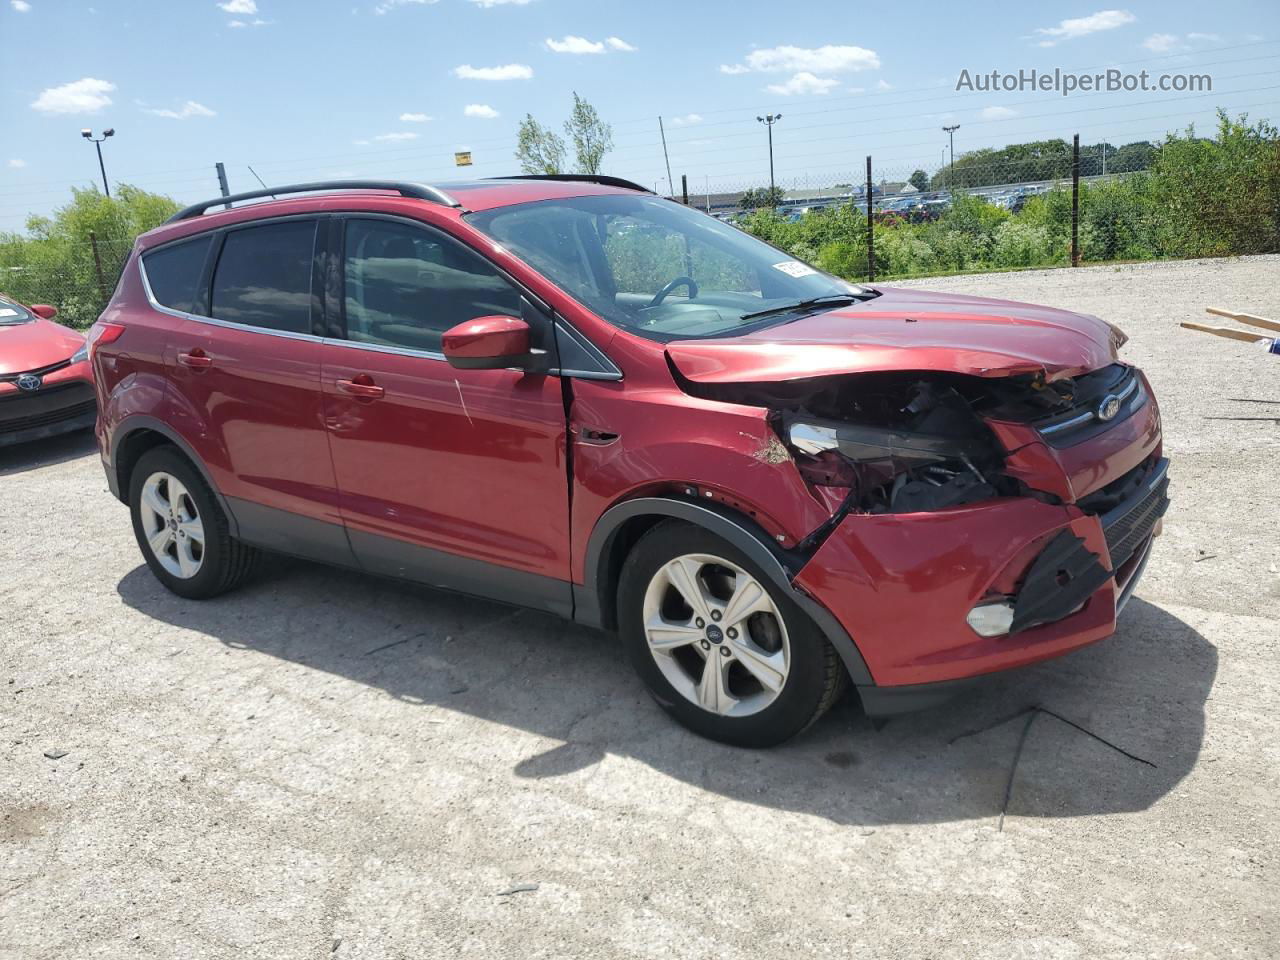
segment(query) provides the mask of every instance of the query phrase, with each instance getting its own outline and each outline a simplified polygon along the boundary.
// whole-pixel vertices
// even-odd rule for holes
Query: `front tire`
[[[679,521],[664,521],[648,532],[634,547],[622,569],[618,597],[619,631],[632,662],[656,701],[679,722],[702,736],[741,747],[769,747],[787,740],[815,722],[840,697],[848,677],[834,649],[812,622],[745,554],[704,529]]]
[[[187,599],[208,599],[236,587],[256,569],[260,552],[230,536],[227,519],[205,479],[175,447],[161,446],[145,452],[130,474],[129,500],[135,536],[150,570],[167,589]]]

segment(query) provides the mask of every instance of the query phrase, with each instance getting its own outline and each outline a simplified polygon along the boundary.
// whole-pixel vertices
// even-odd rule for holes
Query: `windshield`
[[[732,335],[789,319],[801,312],[873,296],[873,292],[820,272],[740,230],[677,203],[645,195],[605,195],[524,203],[468,215],[469,221],[593,311],[618,326],[659,341]]]
[[[0,299],[0,326],[19,324],[25,323],[33,319],[32,315],[22,306],[7,300]]]

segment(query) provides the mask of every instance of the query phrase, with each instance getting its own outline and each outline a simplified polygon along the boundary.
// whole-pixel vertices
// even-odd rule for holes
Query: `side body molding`
[[[792,576],[802,562],[789,556],[771,543],[767,534],[748,519],[718,505],[667,497],[652,497],[628,500],[609,509],[598,520],[587,544],[584,585],[574,585],[575,621],[598,628],[604,626],[603,604],[600,591],[607,588],[605,566],[615,536],[626,521],[639,516],[660,516],[683,520],[704,528],[724,539],[756,562],[776,586],[787,594],[817,625],[839,654],[855,684],[861,687],[873,685],[872,677],[854,641],[831,613],[792,584]]]

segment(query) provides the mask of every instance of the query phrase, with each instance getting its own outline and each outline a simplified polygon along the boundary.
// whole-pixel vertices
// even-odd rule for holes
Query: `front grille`
[[[16,382],[19,377],[29,374],[34,374],[42,377],[48,374],[64,368],[70,365],[70,360],[69,358],[50,365],[32,370],[22,371],[6,374],[0,374],[0,382]]]
[[[1105,368],[1076,378],[1072,382],[1073,402],[1071,408],[1032,423],[1048,444],[1057,448],[1067,447],[1084,441],[1108,429],[1131,415],[1143,406],[1147,398],[1135,369],[1121,364],[1113,364]],[[1098,407],[1109,395],[1118,398],[1121,404],[1115,415],[1108,420],[1101,420],[1097,414]]]
[[[85,383],[73,383],[31,393],[11,396],[0,402],[0,436],[44,427],[91,414],[96,410],[96,403],[92,387]]]
[[[1102,520],[1113,572],[1121,569],[1150,537],[1156,523],[1167,511],[1169,504],[1168,492],[1167,461],[1161,461],[1154,469],[1145,491],[1139,494],[1132,500],[1103,515]]]

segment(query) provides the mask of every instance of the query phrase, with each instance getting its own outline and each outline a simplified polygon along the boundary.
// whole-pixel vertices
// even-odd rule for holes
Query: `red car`
[[[0,294],[0,447],[93,427],[96,417],[96,402],[91,380],[84,335],[52,321],[58,312],[53,306],[42,304],[27,306]]]
[[[189,208],[138,241],[113,299],[91,333],[101,455],[112,491],[130,507],[140,549],[160,582],[184,598],[210,598],[250,577],[260,550],[278,551],[542,610],[618,632],[653,697],[680,721],[705,736],[745,745],[777,744],[819,718],[851,680],[869,714],[885,714],[934,703],[971,678],[1057,656],[1107,637],[1142,571],[1168,501],[1159,412],[1145,376],[1116,357],[1125,335],[1093,316],[1001,301],[854,285],[822,273],[713,218],[612,177],[536,177],[433,186],[385,181],[343,181],[282,188]]]

